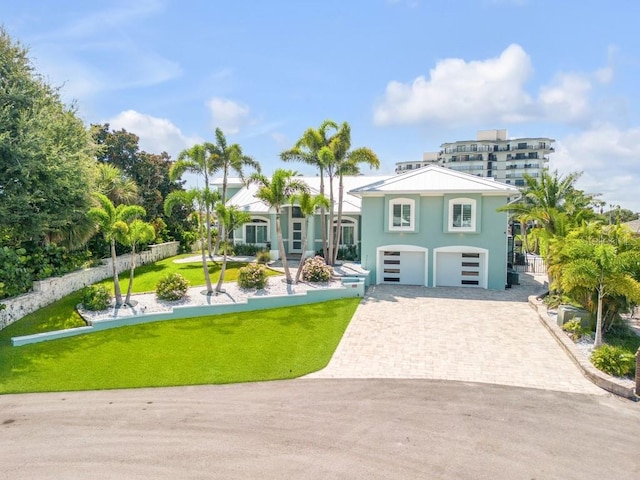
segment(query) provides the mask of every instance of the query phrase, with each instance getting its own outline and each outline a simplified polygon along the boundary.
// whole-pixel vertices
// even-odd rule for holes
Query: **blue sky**
[[[353,147],[369,146],[383,162],[379,173],[392,173],[396,161],[419,160],[424,151],[437,151],[441,143],[475,138],[477,130],[507,128],[511,137],[544,136],[556,139],[556,152],[551,157],[550,167],[561,172],[584,171],[579,187],[601,196],[608,203],[640,212],[640,90],[640,38],[632,22],[640,16],[640,2],[621,0],[613,6],[602,1],[490,0],[340,0],[200,1],[148,0],[99,2],[88,0],[26,0],[0,3],[0,21],[11,36],[28,48],[37,70],[53,85],[61,85],[64,101],[75,101],[85,123],[104,123],[136,133],[144,150],[157,153],[165,150],[173,156],[194,143],[213,140],[213,130],[220,125],[231,142],[240,142],[245,152],[260,161],[266,174],[283,165],[277,154],[291,146],[307,127],[316,127],[327,118],[351,123]],[[314,173],[302,165],[289,165],[303,173]]]

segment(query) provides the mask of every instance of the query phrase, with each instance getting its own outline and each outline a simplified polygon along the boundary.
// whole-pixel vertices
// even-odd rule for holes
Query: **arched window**
[[[342,217],[341,222],[340,247],[341,246],[357,245],[357,235],[357,220],[353,218],[349,217]],[[334,219],[333,231],[334,237],[336,233],[337,223],[337,219]]]

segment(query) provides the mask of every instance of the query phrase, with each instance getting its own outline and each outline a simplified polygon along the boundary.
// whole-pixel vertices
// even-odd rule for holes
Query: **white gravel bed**
[[[132,307],[124,306],[119,308],[111,307],[105,310],[97,311],[88,311],[78,307],[78,311],[83,318],[90,323],[93,321],[148,313],[169,312],[176,306],[197,306],[246,302],[250,296],[276,296],[302,293],[312,289],[325,289],[342,287],[341,281],[336,280],[320,283],[311,283],[301,282],[295,285],[289,284],[281,277],[268,278],[267,286],[263,289],[241,289],[236,282],[223,283],[224,293],[207,295],[205,286],[191,287],[186,297],[180,300],[174,301],[158,300],[155,293],[136,294],[131,296],[136,305]]]

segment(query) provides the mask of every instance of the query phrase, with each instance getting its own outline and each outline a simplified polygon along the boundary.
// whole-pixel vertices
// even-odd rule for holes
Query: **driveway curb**
[[[640,399],[635,393],[633,387],[629,387],[625,385],[619,380],[595,368],[577,349],[574,343],[548,315],[546,306],[534,295],[528,297],[528,302],[531,308],[535,310],[541,323],[545,326],[559,344],[588,379],[600,388],[625,398],[636,401]]]

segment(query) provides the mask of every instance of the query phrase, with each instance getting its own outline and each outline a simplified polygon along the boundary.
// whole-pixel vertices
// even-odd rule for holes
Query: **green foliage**
[[[31,276],[31,272],[27,264],[28,260],[25,249],[21,248],[15,249],[8,247],[2,247],[0,250],[0,280],[4,286],[0,292],[1,298],[12,297],[27,292],[31,287],[33,280]]]
[[[164,300],[179,300],[185,297],[189,288],[189,282],[185,277],[178,273],[172,273],[161,277],[156,286],[156,294],[159,299]]]
[[[600,370],[611,375],[619,377],[630,376],[635,372],[635,358],[633,354],[621,347],[604,344],[592,352],[591,359],[593,365]]]
[[[570,334],[571,338],[575,341],[579,340],[581,338],[586,335],[590,334],[590,330],[586,328],[582,327],[580,319],[575,319],[565,323],[562,327],[562,330]]]
[[[358,260],[358,253],[356,245],[347,245],[349,246],[339,248],[337,255],[337,259],[339,260],[354,261]]]
[[[302,268],[302,277],[304,281],[311,282],[327,282],[331,278],[332,272],[332,268],[326,264],[324,258],[316,256],[306,260]]]
[[[90,204],[90,195],[93,189],[93,162],[91,142],[82,120],[76,116],[74,109],[63,104],[57,89],[51,87],[36,73],[25,48],[11,40],[4,29],[0,29],[0,63],[2,70],[0,85],[0,202],[0,238],[11,240],[11,246],[29,248],[26,244],[43,245],[49,242],[68,242],[70,246],[75,243],[77,228],[84,220],[84,215]]]
[[[256,261],[261,264],[266,264],[271,261],[271,255],[269,251],[267,250],[261,250],[256,253]]]
[[[111,299],[109,291],[105,285],[92,285],[84,288],[82,292],[81,302],[86,310],[95,311],[105,310],[109,307]]]
[[[234,247],[235,254],[239,256],[255,256],[261,251],[263,247],[253,244],[245,244],[241,243],[239,244],[235,244]]]
[[[263,289],[267,283],[267,270],[263,265],[255,263],[251,263],[240,269],[237,281],[239,286],[242,288],[250,288]]]

